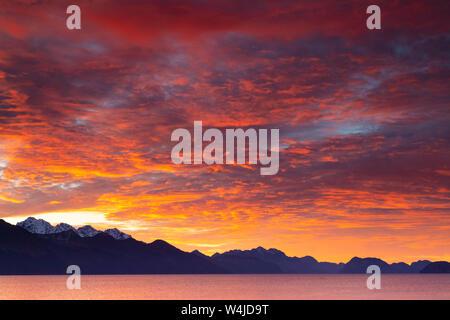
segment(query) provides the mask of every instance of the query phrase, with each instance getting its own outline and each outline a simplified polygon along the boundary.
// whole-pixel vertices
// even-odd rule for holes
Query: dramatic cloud
[[[118,226],[146,242],[160,237],[186,250],[199,249],[208,254],[233,248],[276,247],[291,255],[312,255],[321,260],[344,260],[354,255],[383,257],[388,260],[450,259],[450,87],[450,37],[446,1],[378,1],[382,11],[382,30],[367,30],[365,22],[368,2],[354,1],[77,1],[82,10],[82,30],[66,30],[66,5],[58,1],[29,1],[0,3],[0,219],[43,214],[74,223]],[[279,128],[281,141],[280,170],[276,176],[260,176],[258,166],[236,165],[174,165],[170,160],[172,130],[182,127],[192,130],[193,120],[202,120],[205,128]]]

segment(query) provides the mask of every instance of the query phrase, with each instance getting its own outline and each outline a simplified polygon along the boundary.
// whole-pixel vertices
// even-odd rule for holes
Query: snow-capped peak
[[[119,240],[123,240],[131,238],[131,236],[122,232],[119,230],[115,228],[111,229],[108,229],[104,231],[107,234],[113,237],[114,239]]]
[[[25,220],[16,224],[31,233],[41,234],[45,234],[54,233],[54,227],[49,223],[44,220],[40,219],[37,219],[33,217],[30,217]]]
[[[52,233],[58,233],[66,231],[71,230],[75,232],[77,230],[70,225],[65,223],[61,223],[54,227],[54,232]]]
[[[81,227],[77,229],[77,232],[80,237],[92,237],[100,233],[101,232],[95,229],[91,226],[90,225],[86,225],[86,226]]]
[[[93,237],[102,232],[93,228],[92,226],[88,225],[76,229],[70,225],[65,223],[61,223],[55,226],[42,219],[37,219],[33,217],[30,217],[25,220],[17,223],[17,226],[21,227],[31,233],[38,234],[53,234],[71,230],[73,231],[81,237]],[[117,240],[123,240],[131,238],[131,236],[115,228],[105,230],[104,232],[112,237]]]

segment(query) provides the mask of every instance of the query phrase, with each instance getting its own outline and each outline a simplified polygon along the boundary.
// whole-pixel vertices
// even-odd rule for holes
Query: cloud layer
[[[77,1],[82,11],[82,31],[67,31],[64,5],[55,1],[15,1],[0,5],[0,217],[26,216],[54,212],[65,216],[103,213],[109,223],[131,229],[136,238],[148,241],[160,237],[188,250],[199,249],[207,253],[256,246],[276,247],[291,255],[312,255],[322,260],[344,260],[354,255],[377,256],[390,260],[450,259],[450,193],[449,30],[446,1],[378,1],[382,11],[382,30],[370,31],[365,26],[367,2],[359,1],[97,1]],[[193,120],[202,120],[205,127],[226,128],[281,128],[280,172],[275,176],[261,177],[257,166],[176,166],[170,160],[172,130],[180,127],[192,129]]]

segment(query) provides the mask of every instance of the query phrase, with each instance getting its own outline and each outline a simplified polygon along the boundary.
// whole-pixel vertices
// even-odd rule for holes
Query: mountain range
[[[216,274],[220,273],[251,274],[316,273],[366,273],[367,267],[373,264],[379,265],[382,273],[450,273],[450,263],[444,261],[434,262],[421,260],[408,264],[402,262],[389,264],[380,259],[355,257],[346,263],[319,262],[311,256],[299,257],[288,257],[281,250],[258,248],[249,250],[233,250],[208,256],[196,250],[192,252],[185,252],[162,240],[156,240],[150,243],[139,241],[117,229],[110,229],[103,231],[96,230],[91,226],[84,226],[77,229],[67,224],[62,223],[54,226],[43,220],[30,217],[16,225],[12,225],[0,219],[0,275],[25,274],[64,274],[68,265],[79,265],[83,274]]]
[[[61,223],[55,226],[42,219],[37,219],[30,217],[25,220],[16,224],[31,233],[36,234],[54,234],[63,232],[71,230],[79,236],[84,238],[85,237],[92,237],[102,232],[88,225],[76,229],[69,224]],[[102,231],[117,240],[122,240],[131,238],[131,236],[122,232],[115,228],[109,229]]]

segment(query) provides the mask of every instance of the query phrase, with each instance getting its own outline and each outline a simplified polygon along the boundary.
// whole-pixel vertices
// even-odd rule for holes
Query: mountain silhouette
[[[292,274],[313,273],[366,273],[367,267],[374,264],[380,267],[382,273],[433,273],[449,272],[449,262],[432,262],[425,260],[420,260],[409,265],[403,262],[389,264],[379,258],[363,258],[355,257],[346,263],[319,262],[311,256],[299,257],[290,257],[279,250],[260,247],[249,250],[233,250],[208,256],[197,250],[189,253],[181,250],[163,240],[158,239],[150,243],[139,241],[117,229],[110,229],[103,231],[96,230],[89,225],[76,229],[66,224],[60,224],[54,227],[43,220],[28,219],[16,225],[12,225],[0,219],[0,275],[27,274],[64,274],[69,265],[79,265],[83,274],[215,274],[219,273],[250,274],[277,274],[288,273]]]
[[[417,268],[418,264],[416,263],[415,268],[407,264],[402,262],[398,263],[389,264],[382,260],[377,258],[364,258],[354,257],[347,263],[343,267],[340,271],[340,273],[365,273],[367,269],[370,265],[375,265],[379,266],[382,273],[415,273],[419,271]],[[428,261],[422,261],[422,265],[424,266],[431,262]]]
[[[20,227],[11,225],[0,219],[0,274],[60,274],[65,272],[67,266],[74,264],[79,266],[84,274],[157,274],[216,273],[225,273],[226,271],[208,261],[193,254],[182,251],[161,240],[157,240],[149,244],[130,238],[118,240],[106,233],[101,232],[91,237],[82,237],[72,230],[65,231],[58,233],[38,234],[31,233]]]
[[[324,262],[319,262],[312,257],[306,256],[301,258],[295,257],[288,257],[283,252],[276,249],[266,249],[260,247],[250,250],[233,250],[221,254],[217,253],[210,258],[214,263],[227,269],[235,273],[338,273],[339,269],[342,265]]]
[[[434,262],[427,265],[424,269],[419,272],[423,273],[450,273],[450,263],[445,261],[437,261],[439,262]]]

